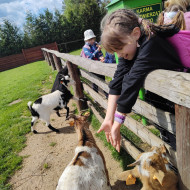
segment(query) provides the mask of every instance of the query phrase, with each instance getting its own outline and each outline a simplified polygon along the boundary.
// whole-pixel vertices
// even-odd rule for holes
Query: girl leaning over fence
[[[182,69],[183,67],[180,62],[180,60],[171,44],[164,38],[178,33],[179,29],[174,25],[162,26],[158,26],[146,20],[139,19],[139,18],[133,11],[125,9],[120,9],[109,15],[106,15],[102,22],[102,30],[101,43],[106,50],[111,53],[116,52],[119,57],[119,63],[113,79],[109,84],[110,92],[109,90],[108,107],[106,116],[98,132],[104,131],[108,142],[110,142],[115,147],[117,151],[120,151],[120,142],[121,138],[120,133],[120,125],[124,122],[126,114],[131,112],[131,110],[137,99],[140,88],[143,86],[146,76],[152,71],[158,69],[164,69],[169,70]]]

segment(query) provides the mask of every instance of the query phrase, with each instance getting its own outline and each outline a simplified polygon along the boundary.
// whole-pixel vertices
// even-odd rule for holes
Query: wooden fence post
[[[53,70],[56,70],[55,64],[53,58],[52,54],[50,53],[48,53],[51,64]]]
[[[175,105],[175,109],[176,127],[176,135],[177,155],[177,163],[179,174],[179,184],[180,190],[190,190],[190,109],[179,105]]]
[[[70,74],[72,79],[77,83],[74,86],[73,84],[74,88],[74,93],[75,97],[80,98],[84,98],[82,83],[81,84],[79,70],[77,66],[68,61],[66,62],[68,63],[66,63]],[[79,101],[78,99],[77,104],[79,111],[84,110],[82,109],[87,109],[88,107],[86,102],[82,101]]]
[[[53,58],[56,68],[58,71],[59,72],[62,68],[62,66],[60,58],[59,58],[55,55],[53,53]]]
[[[48,63],[48,59],[45,51],[43,49],[42,51],[46,62]]]
[[[24,49],[22,49],[22,52],[24,56],[26,63],[28,63],[28,61],[26,57]]]
[[[47,55],[46,57],[46,52],[42,50],[44,57],[46,62],[48,62]]]
[[[47,52],[45,52],[45,53],[47,57],[47,59],[49,66],[51,66],[51,62],[49,57],[49,53]]]

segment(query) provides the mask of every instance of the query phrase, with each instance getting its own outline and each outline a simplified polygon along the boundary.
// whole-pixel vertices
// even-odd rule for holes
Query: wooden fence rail
[[[146,102],[138,99],[133,108],[134,111],[144,116],[148,119],[176,136],[177,151],[173,150],[171,146],[161,140],[140,123],[128,116],[124,124],[145,142],[152,146],[158,146],[164,143],[169,151],[170,155],[170,160],[174,166],[178,168],[180,180],[180,190],[190,190],[190,74],[178,72],[162,70],[157,70],[150,73],[146,78],[144,88],[175,103],[175,115],[157,108]],[[60,64],[73,64],[81,67],[80,72],[81,76],[98,85],[102,89],[107,92],[109,91],[108,84],[91,73],[91,72],[111,77],[113,77],[117,64],[106,64],[96,61],[90,60],[76,56],[57,52],[59,51],[50,50],[42,48],[45,58],[49,65],[54,69],[60,70]],[[97,102],[105,109],[107,109],[107,100],[93,90],[88,85],[84,84],[83,85],[84,90],[90,94],[93,99]],[[135,159],[140,152],[137,148],[128,141],[122,137],[122,145]],[[100,121],[101,123],[103,119],[90,103],[89,106]]]

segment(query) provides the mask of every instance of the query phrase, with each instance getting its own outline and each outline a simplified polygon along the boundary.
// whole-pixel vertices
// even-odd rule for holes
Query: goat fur
[[[131,175],[136,178],[140,178],[142,182],[143,186],[141,190],[177,190],[177,186],[178,178],[174,172],[170,169],[168,165],[169,163],[166,156],[166,152],[165,146],[163,146],[159,148],[157,147],[153,147],[151,151],[140,154],[136,162],[133,163],[128,166],[135,166],[135,168],[131,170],[128,170],[123,172],[119,175],[119,179],[125,181],[129,175]]]
[[[56,112],[59,117],[60,115],[58,111],[59,110],[64,108],[67,110],[66,117],[66,119],[69,115],[69,107],[67,107],[67,105],[70,99],[74,97],[73,96],[70,91],[69,91],[65,85],[66,84],[70,81],[69,76],[62,76],[62,81],[61,79],[62,87],[61,91],[59,90],[57,90],[49,94],[45,95],[38,99],[33,103],[33,106],[31,101],[28,102],[28,107],[32,115],[31,127],[31,131],[34,133],[38,133],[37,132],[35,129],[35,124],[38,119],[40,119],[46,122],[46,126],[53,131],[58,132],[59,132],[59,130],[54,128],[50,123],[50,116],[51,114]]]
[[[104,157],[101,151],[96,144],[95,140],[93,137],[91,132],[88,127],[88,123],[85,116],[82,116],[76,119],[75,120],[74,124],[78,137],[78,144],[75,150],[75,155],[72,160],[63,172],[59,180],[56,190],[107,190],[111,190],[108,173],[106,166]]]

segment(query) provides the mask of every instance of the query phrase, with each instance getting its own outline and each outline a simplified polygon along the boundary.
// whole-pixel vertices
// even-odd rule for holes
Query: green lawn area
[[[70,54],[75,55],[80,55],[82,49],[80,49],[70,52]],[[102,48],[102,52],[105,57],[105,49]]]
[[[17,154],[26,146],[25,143],[26,139],[25,134],[29,133],[30,131],[31,115],[27,108],[27,102],[36,100],[38,98],[42,95],[49,93],[51,89],[57,73],[57,71],[52,71],[52,68],[44,61],[39,61],[27,65],[6,71],[0,73],[0,101],[0,158],[0,190],[5,190],[12,189],[8,183],[8,179],[14,174],[14,172],[20,168],[23,158]],[[108,146],[111,151],[114,158],[120,162],[124,170],[128,164],[132,162],[132,158],[122,149],[120,155],[106,140],[104,132],[96,135],[104,141],[105,146]],[[141,144],[140,138],[138,138],[123,126],[121,129],[122,134],[127,138],[135,141],[135,144]],[[95,130],[99,130],[100,124],[93,114],[91,112],[90,120]],[[71,54],[76,55],[80,55],[81,49],[71,52]],[[18,99],[19,102],[12,104],[10,104]]]
[[[19,169],[23,158],[16,154],[25,146],[26,139],[24,135],[30,131],[31,115],[27,108],[27,101],[33,101],[45,93],[47,93],[47,89],[51,90],[57,71],[52,71],[52,70],[45,61],[39,61],[34,63],[33,63],[13,69],[6,71],[0,73],[0,92],[1,90],[0,97],[0,148],[0,189],[5,190],[10,188],[8,184],[6,185],[8,179],[13,174],[15,170]],[[17,103],[12,105],[9,104],[16,100],[21,100]]]

